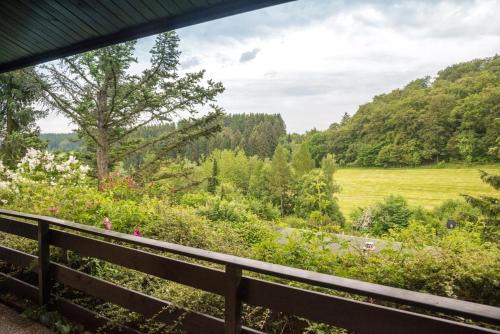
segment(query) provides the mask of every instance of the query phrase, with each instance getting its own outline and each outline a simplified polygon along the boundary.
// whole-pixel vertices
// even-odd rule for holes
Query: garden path
[[[26,318],[22,316],[12,309],[0,303],[0,334],[53,334],[53,332],[48,329],[40,324]]]

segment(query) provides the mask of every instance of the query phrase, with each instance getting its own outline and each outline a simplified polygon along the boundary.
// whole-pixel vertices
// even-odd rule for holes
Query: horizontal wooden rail
[[[154,316],[156,320],[168,324],[174,324],[177,320],[182,319],[179,324],[183,329],[190,333],[219,333],[223,332],[224,321],[220,319],[196,312],[184,310],[176,307],[170,303],[154,297],[113,284],[57,263],[51,262],[51,273],[56,280],[64,285],[68,286],[98,298],[102,299],[144,315],[150,317]],[[25,268],[30,268],[35,270],[38,257],[13,249],[6,247],[0,246],[0,260]],[[9,281],[14,280],[22,283],[30,294],[28,299],[35,300],[38,293],[38,288],[11,277]],[[257,334],[261,332],[246,327],[242,327],[242,333],[250,333]]]
[[[492,330],[440,318],[330,295],[247,277],[238,278],[238,271],[245,270],[325,288],[348,292],[405,305],[416,306],[424,309],[491,323],[496,325],[500,324],[500,308],[463,301],[312,272],[150,239],[137,237],[53,218],[16,212],[0,209],[0,230],[9,233],[36,240],[39,227],[24,221],[43,223],[113,240],[227,266],[225,271],[178,260],[101,240],[50,228],[47,239],[49,244],[87,256],[96,258],[172,281],[226,297],[226,322],[200,313],[175,310],[170,313],[161,315],[160,320],[167,323],[178,317],[184,316],[182,325],[190,332],[222,332],[231,333],[242,332],[258,332],[241,326],[238,321],[242,303],[267,307],[273,310],[296,315],[317,322],[321,322],[363,333],[377,332],[390,333],[441,333],[445,332],[464,333],[499,333]],[[152,316],[160,309],[174,307],[170,303],[130,290],[120,287],[55,263],[50,263],[50,271],[59,282],[142,314]],[[36,258],[18,251],[9,251],[0,246],[0,259],[24,267]]]
[[[221,295],[224,293],[223,286],[219,283],[224,280],[224,272],[206,267],[181,261],[134,249],[99,240],[89,238],[56,230],[52,230],[50,244],[65,249],[77,252],[83,256],[93,257],[113,263],[122,266],[149,274],[206,291],[216,293]],[[200,281],[200,277],[205,278]]]
[[[251,278],[244,278],[242,282],[242,289],[244,293],[242,300],[250,304],[263,306],[278,311],[299,316],[317,322],[324,323],[362,333],[403,333],[410,334],[433,333],[465,333],[484,332],[476,326],[470,326],[460,323],[439,318],[414,313],[373,304],[292,287]],[[484,329],[485,333],[490,331]]]
[[[46,221],[55,226],[68,228],[73,230],[128,243],[215,263],[226,265],[230,264],[246,270],[313,285],[375,298],[382,300],[398,302],[405,305],[418,306],[431,310],[437,311],[452,315],[458,315],[477,320],[500,323],[500,316],[497,308],[479,304],[397,288],[319,273],[259,261],[195,248],[146,238],[139,238],[125,234],[67,221],[51,217],[21,213],[9,210],[0,209],[0,214],[37,221]],[[31,235],[32,231],[24,229],[23,233]]]
[[[86,323],[86,330],[92,330],[96,331],[110,323],[111,320],[96,313],[62,298],[54,298],[54,308],[63,315],[80,323]],[[15,291],[17,295],[33,302],[37,302],[39,292],[37,287],[3,273],[0,273],[0,291],[10,292]],[[118,326],[120,327],[107,328],[105,333],[112,334],[144,334],[126,326]]]

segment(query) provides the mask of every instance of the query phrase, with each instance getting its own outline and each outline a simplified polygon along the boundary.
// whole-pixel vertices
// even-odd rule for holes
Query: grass
[[[358,207],[364,207],[381,200],[391,194],[399,194],[406,198],[410,205],[423,207],[427,209],[433,209],[448,199],[459,199],[461,194],[477,195],[481,194],[498,195],[493,188],[481,181],[479,177],[478,169],[500,174],[500,165],[484,165],[471,167],[421,168],[404,168],[394,169],[372,168],[344,168],[337,171],[334,177],[342,189],[338,196],[340,208],[343,214],[348,217],[352,210]]]

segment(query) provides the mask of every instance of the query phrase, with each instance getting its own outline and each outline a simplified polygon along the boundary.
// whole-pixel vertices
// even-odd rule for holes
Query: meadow
[[[381,200],[391,194],[397,194],[405,197],[411,206],[421,206],[427,209],[433,209],[448,199],[457,199],[461,198],[460,194],[478,195],[483,194],[495,195],[495,190],[480,180],[478,169],[482,169],[496,174],[500,173],[500,164],[495,165],[485,165],[469,167],[454,167],[438,168],[434,167],[404,168],[343,168],[338,170],[335,175],[335,180],[341,185],[341,192],[337,194],[342,213],[348,218],[352,210],[358,207],[364,207]]]

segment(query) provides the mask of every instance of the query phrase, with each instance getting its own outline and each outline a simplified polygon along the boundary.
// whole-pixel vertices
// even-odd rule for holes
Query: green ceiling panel
[[[0,4],[0,73],[36,64],[85,51],[109,45],[203,22],[290,1],[291,0],[8,0]]]

